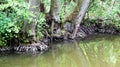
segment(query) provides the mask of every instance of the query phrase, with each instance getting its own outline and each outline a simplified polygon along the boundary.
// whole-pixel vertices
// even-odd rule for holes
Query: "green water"
[[[18,55],[14,54],[10,55],[1,55],[0,58],[0,67],[120,67],[120,36],[109,36],[104,35],[100,36],[95,36],[91,38],[88,38],[84,40],[80,41],[74,41],[76,40],[71,41],[67,41],[62,43],[56,44],[53,45],[51,50],[42,55],[31,56],[29,55]]]

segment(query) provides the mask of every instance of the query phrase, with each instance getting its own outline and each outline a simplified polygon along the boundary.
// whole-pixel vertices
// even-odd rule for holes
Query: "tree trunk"
[[[36,34],[37,36],[36,31],[37,27],[36,29],[37,25],[38,16],[40,11],[40,10],[39,6],[40,8],[40,1],[38,0],[29,0],[29,6],[30,4],[29,9],[30,13],[31,13],[35,16],[30,16],[30,18],[32,19],[29,24],[28,21],[25,21],[24,23],[24,27],[23,25],[22,31],[23,31],[28,34],[26,35],[29,35],[29,38],[30,42],[36,42],[37,40]]]
[[[52,19],[51,30],[51,34],[53,34],[54,26],[55,26],[55,22],[60,23],[60,19],[59,15],[60,11],[60,5],[59,0],[51,0],[50,12],[48,13],[51,15]]]
[[[69,21],[73,22],[76,17],[78,14],[80,10],[81,5],[83,1],[84,0],[74,0],[75,4],[76,2],[77,4],[74,9],[72,13],[71,13],[65,17],[63,22]]]
[[[84,17],[90,4],[90,0],[83,0],[81,5],[80,6],[80,1],[79,1],[77,6],[79,6],[79,8],[75,7],[77,8],[74,8],[79,10],[78,14],[74,14],[77,15],[74,19],[74,21],[73,21],[75,24],[75,30],[73,32],[72,38],[75,38],[77,32],[81,22],[82,22],[82,20]]]
[[[60,22],[60,16],[59,18],[60,9],[60,5],[59,0],[51,0],[50,13],[51,14],[53,19],[57,22]]]

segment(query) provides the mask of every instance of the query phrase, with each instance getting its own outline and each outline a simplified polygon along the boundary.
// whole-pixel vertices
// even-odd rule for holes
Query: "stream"
[[[41,55],[42,54],[34,55],[28,55],[10,54],[0,55],[0,67],[120,67],[120,35],[100,35],[98,36],[94,36],[86,38],[81,40],[77,39],[78,40],[65,41],[60,43],[52,44],[52,46],[50,50],[45,53]]]

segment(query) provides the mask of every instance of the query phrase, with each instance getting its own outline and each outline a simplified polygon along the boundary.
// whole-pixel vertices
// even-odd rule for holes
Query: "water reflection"
[[[101,36],[97,37],[87,38],[86,40],[80,41],[75,41],[75,40],[63,42],[64,43],[54,44],[52,48],[49,52],[48,52],[42,55],[33,56],[25,55],[10,55],[0,56],[0,67],[119,67],[120,63],[120,44],[120,40],[119,36]]]

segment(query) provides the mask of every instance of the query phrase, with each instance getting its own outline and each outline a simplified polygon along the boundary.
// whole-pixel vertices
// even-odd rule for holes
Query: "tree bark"
[[[60,19],[59,15],[60,11],[60,5],[59,0],[51,0],[50,12],[48,13],[51,15],[52,19],[51,30],[51,34],[53,34],[54,26],[55,26],[55,22],[60,23]]]
[[[78,14],[80,10],[81,5],[83,1],[84,0],[75,0],[73,1],[77,4],[76,5],[72,13],[71,13],[65,17],[63,22],[69,21],[73,22],[76,17]]]
[[[39,6],[40,8],[40,1],[38,0],[29,0],[29,6],[30,4],[29,9],[30,13],[31,13],[35,16],[30,16],[31,20],[29,24],[29,21],[25,21],[24,24],[23,29],[22,27],[22,32],[23,30],[26,34],[27,32],[27,36],[28,34],[29,36],[30,41],[34,42],[38,41],[37,40],[36,34],[37,36],[36,31],[37,27],[36,29],[37,25],[38,16],[40,11],[40,10]]]
[[[51,0],[50,13],[51,14],[53,19],[57,22],[60,22],[60,16],[59,18],[60,9],[60,5],[59,0]]]
[[[78,14],[74,14],[77,15],[74,19],[73,21],[75,24],[75,30],[73,32],[72,38],[75,38],[77,32],[81,22],[82,22],[82,20],[84,17],[90,4],[90,0],[83,0],[81,6],[80,4],[80,0],[79,1],[77,5],[75,9],[77,9],[79,10]],[[78,5],[80,7],[78,8],[77,7]]]

